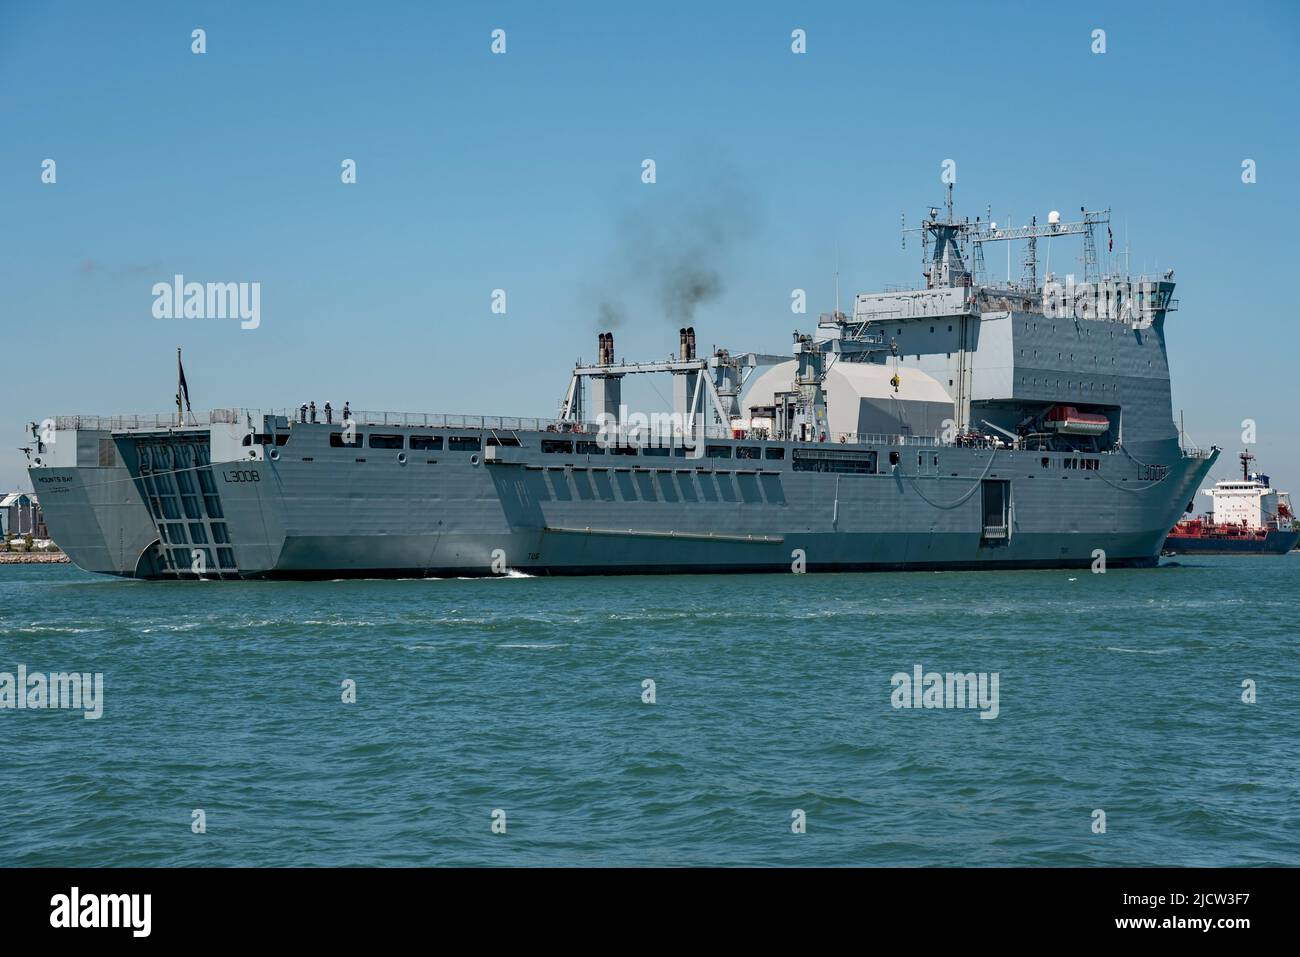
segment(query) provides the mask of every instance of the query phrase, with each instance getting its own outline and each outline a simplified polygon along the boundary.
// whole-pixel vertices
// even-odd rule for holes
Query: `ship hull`
[[[518,432],[519,446],[491,448],[484,432],[479,450],[420,454],[330,447],[328,425],[294,424],[291,442],[260,461],[201,461],[194,471],[211,494],[169,504],[164,469],[142,466],[147,449],[182,443],[202,446],[203,430],[179,430],[166,437],[113,433],[119,457],[116,465],[32,469],[52,535],[77,565],[91,571],[133,578],[301,579],[531,575],[594,575],[1142,567],[1156,565],[1165,535],[1214,459],[1171,454],[1159,478],[1117,451],[1106,455],[1096,472],[1071,471],[1057,454],[1004,450],[880,445],[856,449],[877,454],[878,467],[868,475],[797,470],[795,452],[827,445],[736,441],[715,443],[738,457],[579,455],[542,451],[549,434]],[[1004,484],[1005,528],[989,516],[986,485]],[[758,449],[758,460],[739,460],[739,448]]]
[[[1242,554],[1283,555],[1294,549],[1300,541],[1300,530],[1286,531],[1269,530],[1266,535],[1255,537],[1184,536],[1170,535],[1165,541],[1164,552],[1170,555],[1238,555]]]

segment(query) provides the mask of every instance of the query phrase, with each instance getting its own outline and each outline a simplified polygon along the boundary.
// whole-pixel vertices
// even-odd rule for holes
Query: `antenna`
[[[1007,286],[1010,287],[1011,283],[1011,244],[1007,243],[1007,258],[1006,281]],[[1014,222],[1012,213],[1008,213],[1006,221],[1008,226]]]
[[[1037,225],[1036,216],[1032,216],[1031,221],[1030,232],[1027,243],[1026,256],[1024,263],[1024,271],[1022,275],[1022,281],[1031,292],[1037,290]]]
[[[838,244],[835,245],[835,269],[834,273],[835,291],[835,319],[838,320],[840,314],[840,298],[839,273]]]

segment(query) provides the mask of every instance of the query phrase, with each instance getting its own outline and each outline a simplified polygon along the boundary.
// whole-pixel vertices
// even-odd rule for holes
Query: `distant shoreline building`
[[[47,539],[49,535],[37,494],[30,492],[15,491],[7,494],[0,498],[0,536],[10,533],[19,538],[30,533],[35,539]]]

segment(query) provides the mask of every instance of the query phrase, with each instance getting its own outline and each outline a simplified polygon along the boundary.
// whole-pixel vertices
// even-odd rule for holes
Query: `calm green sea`
[[[1283,557],[1206,557],[1142,571],[454,580],[293,583],[145,583],[96,578],[66,566],[0,566],[0,671],[103,673],[102,718],[68,710],[0,709],[0,853],[8,865],[1300,865],[1300,601],[1300,554]],[[998,674],[997,718],[982,719],[978,708],[894,708],[893,674],[924,672]],[[1254,681],[1256,701],[1243,703],[1245,680]],[[347,682],[355,682],[355,704],[342,701]],[[207,832],[193,833],[198,808]]]

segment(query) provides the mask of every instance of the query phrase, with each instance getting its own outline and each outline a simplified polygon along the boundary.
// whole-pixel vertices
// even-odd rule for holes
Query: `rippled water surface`
[[[0,566],[0,672],[103,672],[105,713],[97,722],[70,711],[0,710],[0,851],[8,865],[473,865],[477,864],[1166,865],[1300,864],[1300,602],[1300,554],[1280,558],[1206,557],[1144,571],[454,580],[293,583],[145,583],[96,578],[66,566]],[[999,673],[999,716],[983,721],[974,710],[895,710],[890,677],[920,664],[925,670]],[[807,834],[791,833],[793,810],[807,812]],[[491,833],[493,809],[505,810],[507,834]],[[1258,702],[1242,703],[1243,679],[1257,682]],[[194,808],[205,810],[207,833],[191,833]],[[356,704],[340,701],[345,679],[356,681]],[[1092,833],[1094,809],[1106,811],[1106,833]],[[642,703],[645,678],[655,681],[656,703]]]

